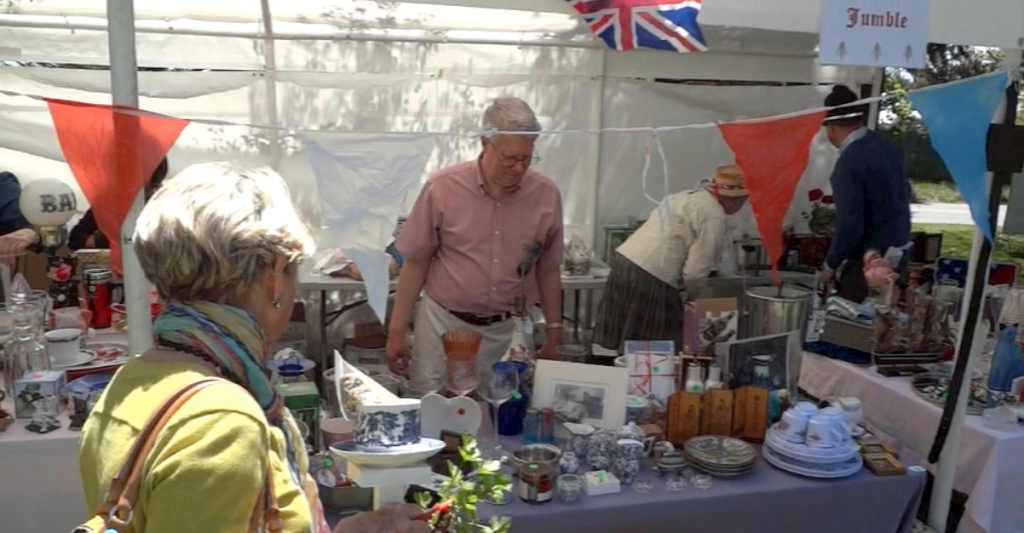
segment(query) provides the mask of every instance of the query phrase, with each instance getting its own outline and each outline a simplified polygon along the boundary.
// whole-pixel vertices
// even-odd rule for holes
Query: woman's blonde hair
[[[132,243],[145,275],[165,301],[210,301],[237,305],[247,302],[279,256],[294,264],[313,254],[314,242],[310,230],[293,205],[288,187],[280,176],[269,168],[251,169],[241,168],[229,163],[206,163],[191,166],[164,182],[160,189],[148,202],[138,218]]]

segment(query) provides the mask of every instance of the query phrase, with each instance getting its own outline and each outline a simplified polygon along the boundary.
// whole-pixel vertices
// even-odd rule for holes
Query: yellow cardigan
[[[237,387],[205,388],[188,401],[169,421],[146,463],[145,477],[128,531],[132,533],[245,533],[270,462],[284,533],[309,532],[312,519],[309,505],[289,473],[284,457],[284,435],[279,429],[270,427],[256,400]],[[190,383],[213,374],[200,364],[132,360],[122,367],[100,397],[82,431],[79,444],[79,463],[88,509],[92,512],[99,506],[131,446],[149,417],[168,397]]]

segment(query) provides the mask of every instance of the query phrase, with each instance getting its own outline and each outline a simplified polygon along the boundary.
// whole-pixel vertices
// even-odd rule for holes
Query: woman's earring
[[[276,298],[272,303],[272,305],[276,308],[281,308],[282,304],[282,299],[280,298]]]

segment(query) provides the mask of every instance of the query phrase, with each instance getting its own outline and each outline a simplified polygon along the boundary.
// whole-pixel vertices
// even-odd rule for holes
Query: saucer
[[[96,357],[96,352],[91,350],[80,350],[71,360],[60,362],[51,361],[52,366],[57,369],[64,369],[78,367],[92,362]]]
[[[388,448],[380,447],[365,447],[356,445],[354,441],[339,443],[330,446],[330,450],[342,458],[354,464],[369,467],[395,468],[419,463],[435,455],[445,447],[445,443],[441,440],[422,437],[418,443]]]

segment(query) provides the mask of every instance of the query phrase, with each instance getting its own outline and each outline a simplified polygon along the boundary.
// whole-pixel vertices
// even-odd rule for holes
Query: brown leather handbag
[[[144,464],[162,430],[180,407],[199,391],[214,385],[239,386],[223,378],[205,378],[188,385],[170,397],[149,419],[135,441],[118,473],[113,479],[104,502],[98,508],[92,518],[72,531],[72,533],[124,533],[132,521],[133,511],[144,476]],[[250,519],[249,532],[281,532],[281,526],[279,510],[268,465],[268,471],[264,478],[264,484]]]

